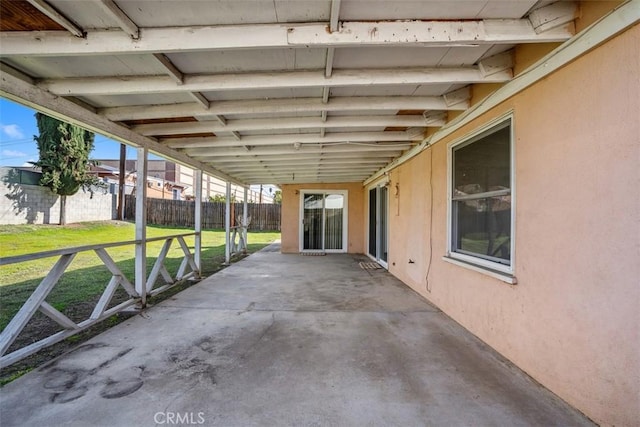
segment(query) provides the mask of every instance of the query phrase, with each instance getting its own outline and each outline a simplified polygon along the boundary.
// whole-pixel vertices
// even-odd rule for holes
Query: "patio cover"
[[[198,1],[90,0],[86,1],[44,0],[14,1],[2,0],[1,42],[2,95],[123,142],[149,150],[237,184],[267,183],[362,182],[423,141],[424,137],[470,106],[473,84],[501,84],[513,79],[513,51],[519,44],[564,42],[572,37],[577,6],[575,2],[476,0],[238,0]]]

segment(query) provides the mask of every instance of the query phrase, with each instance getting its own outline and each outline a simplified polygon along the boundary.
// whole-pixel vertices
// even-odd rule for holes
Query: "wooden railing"
[[[140,245],[142,241],[131,241],[76,247],[11,257],[0,258],[0,266],[54,257],[58,258],[44,278],[8,324],[0,334],[0,369],[10,365],[46,347],[72,336],[121,311],[139,303],[143,294],[153,296],[173,286],[183,280],[191,278],[200,278],[200,272],[192,254],[184,238],[198,234],[198,232],[147,239],[146,243],[165,240],[149,275],[144,284],[136,284],[124,274],[107,251],[108,248],[130,245]],[[78,253],[94,251],[111,274],[110,279],[88,318],[79,322],[75,322],[48,303],[46,300],[66,270]],[[11,346],[32,318],[37,312],[41,312],[61,326],[62,330],[47,337],[6,354]],[[174,241],[177,241],[184,255],[175,276],[171,275],[165,265],[167,255]],[[128,296],[127,300],[108,309],[118,287],[122,287]],[[161,275],[165,284],[153,288]]]

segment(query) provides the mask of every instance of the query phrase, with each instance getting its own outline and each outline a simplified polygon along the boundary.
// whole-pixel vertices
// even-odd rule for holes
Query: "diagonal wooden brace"
[[[119,282],[130,296],[135,298],[140,296],[135,289],[134,285],[128,280],[124,274],[115,263],[105,249],[99,248],[101,249],[95,249],[96,253],[101,260],[114,277],[118,278]]]
[[[161,274],[167,283],[171,283],[174,281],[168,273],[164,264],[165,259],[172,244],[173,240],[172,238],[168,238],[165,242],[157,258],[149,276],[146,283],[146,288],[148,292],[152,289],[154,284],[157,279],[159,274]]]
[[[4,355],[8,349],[35,313],[40,307],[74,258],[77,253],[66,254],[61,256],[35,290],[0,335],[0,355]]]

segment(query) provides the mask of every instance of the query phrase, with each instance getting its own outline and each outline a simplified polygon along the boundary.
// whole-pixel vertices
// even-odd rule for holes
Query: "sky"
[[[30,166],[29,162],[38,161],[38,152],[34,137],[38,132],[35,117],[36,111],[0,97],[0,166]],[[96,159],[119,159],[120,144],[102,135],[96,134],[94,148],[90,157]],[[127,158],[133,159],[137,157],[135,148],[127,146]]]

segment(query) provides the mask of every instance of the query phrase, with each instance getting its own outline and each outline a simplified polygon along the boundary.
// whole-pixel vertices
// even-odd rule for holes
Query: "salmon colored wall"
[[[576,32],[580,32],[598,20],[607,13],[616,7],[626,2],[623,0],[591,0],[589,1],[581,1],[579,4],[578,16],[575,22],[576,28]]]
[[[389,270],[395,275],[555,393],[599,423],[610,425],[640,425],[640,96],[640,25],[635,26],[493,109],[390,173],[391,190],[398,184],[399,195],[390,194]],[[518,285],[510,285],[489,276],[444,261],[447,224],[447,144],[474,131],[491,120],[513,110],[515,143],[515,274]]]
[[[300,199],[299,190],[309,190],[323,189],[334,190],[348,190],[348,253],[362,253],[364,249],[364,232],[365,226],[364,209],[364,191],[361,183],[346,183],[342,184],[296,184],[282,185],[281,238],[281,252],[286,253],[299,253]]]
[[[519,75],[529,67],[561,45],[561,43],[533,43],[531,44],[525,44],[517,45],[515,49],[513,72],[515,76]]]

